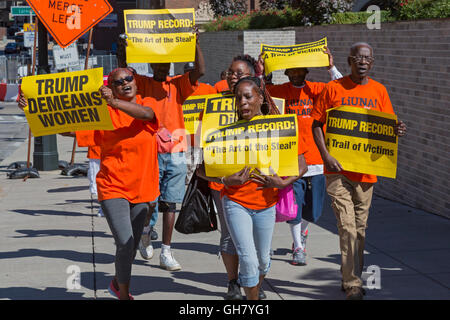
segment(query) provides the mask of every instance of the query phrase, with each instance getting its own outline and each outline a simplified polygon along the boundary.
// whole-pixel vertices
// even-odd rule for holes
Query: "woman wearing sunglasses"
[[[95,143],[101,147],[101,167],[97,177],[98,197],[105,216],[114,238],[116,247],[115,266],[115,276],[111,282],[109,288],[110,293],[122,300],[133,299],[129,292],[132,265],[144,226],[145,218],[149,210],[149,202],[153,201],[159,196],[159,175],[157,155],[156,133],[159,125],[154,112],[149,105],[148,100],[136,95],[137,87],[133,74],[129,69],[119,68],[112,71],[108,78],[108,86],[102,86],[100,90],[102,97],[107,102],[114,130],[108,131],[95,131],[94,137]]]

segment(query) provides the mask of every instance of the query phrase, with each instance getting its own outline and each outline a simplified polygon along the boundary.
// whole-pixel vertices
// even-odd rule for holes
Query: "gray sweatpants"
[[[220,191],[215,190],[211,188],[211,194],[212,192],[214,202],[217,210],[220,223],[221,234],[220,241],[220,251],[232,255],[237,255],[237,252],[230,234],[225,220],[222,202],[220,195]]]
[[[122,198],[118,198],[101,201],[101,206],[115,241],[116,248],[115,265],[117,279],[119,283],[124,284],[130,282],[132,266],[143,230],[145,219],[149,209],[148,203],[142,203],[134,204]]]

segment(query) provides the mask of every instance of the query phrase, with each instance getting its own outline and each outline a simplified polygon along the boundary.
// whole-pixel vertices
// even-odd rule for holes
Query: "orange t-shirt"
[[[135,76],[138,90],[137,94],[150,99],[150,105],[156,114],[160,124],[170,131],[174,140],[178,142],[173,147],[171,152],[179,152],[186,151],[187,147],[184,120],[182,106],[184,102],[197,88],[197,84],[193,85],[190,83],[189,72],[183,75],[171,78],[167,77],[166,81],[162,82],[155,81],[153,78],[137,74]]]
[[[326,83],[305,81],[304,87],[300,88],[294,87],[290,82],[279,85],[266,86],[270,94],[270,95],[279,98],[285,99],[285,114],[296,114],[298,119],[299,133],[304,139],[308,148],[308,152],[305,156],[306,163],[309,165],[323,164],[322,158],[313,138],[312,129],[313,118],[310,116],[315,99],[319,96],[326,84]]]
[[[87,158],[90,159],[100,159],[100,147],[96,145],[95,146],[94,135],[94,130],[85,130],[81,131],[75,131],[77,143],[79,147],[88,147]]]
[[[89,146],[88,149],[87,158],[92,159],[101,159],[101,148],[98,146]]]
[[[351,79],[349,75],[340,79],[329,82],[325,87],[321,95],[315,101],[313,111],[310,113],[312,118],[322,123],[326,123],[326,119],[327,115],[326,110],[343,105],[369,109],[387,113],[394,114],[394,111],[389,96],[385,87],[380,83],[370,78],[367,84],[363,85],[356,84]],[[372,175],[346,171],[338,172],[344,175],[352,181],[373,183],[377,182],[377,175]],[[329,174],[333,174],[333,172],[327,172],[324,167],[324,173]]]
[[[228,84],[227,80],[226,79],[218,82],[214,85],[214,87],[218,93],[225,91],[229,91],[230,90]]]
[[[203,95],[214,94],[218,93],[215,88],[208,84],[199,82],[198,85],[197,89],[190,95],[192,96]]]
[[[96,179],[98,191],[98,197],[99,201],[117,198],[124,198],[132,203],[140,203],[154,201],[159,195],[159,172],[157,156],[157,149],[156,134],[160,122],[156,119],[150,122],[136,119],[117,109],[108,107],[113,125],[115,129],[108,131],[95,131],[95,143],[101,147],[101,164],[99,172]],[[150,101],[137,96],[136,103],[141,105],[152,106]]]
[[[221,196],[227,196],[231,200],[249,209],[256,210],[260,210],[268,208],[274,206],[278,201],[278,189],[274,188],[266,188],[259,190],[256,188],[261,186],[261,185],[252,181],[248,181],[241,185],[231,186],[223,186],[221,192]],[[307,149],[304,138],[299,138],[298,149],[298,155],[307,153]]]

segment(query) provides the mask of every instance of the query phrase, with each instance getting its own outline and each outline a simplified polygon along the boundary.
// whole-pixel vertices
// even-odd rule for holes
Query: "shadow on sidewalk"
[[[27,215],[34,216],[42,216],[46,215],[51,216],[64,216],[77,217],[81,217],[92,216],[92,214],[77,212],[62,211],[50,210],[39,210],[21,209],[17,209],[15,210],[10,210],[10,212],[14,212]]]
[[[21,249],[17,251],[5,252],[0,252],[0,260],[5,259],[29,258],[32,257],[36,258],[40,257],[47,258],[60,259],[64,259],[70,261],[85,263],[92,263],[92,252],[81,252],[70,250],[50,250],[28,249]],[[107,254],[101,253],[96,252],[96,263],[101,264],[113,264],[115,259],[114,255]]]
[[[137,296],[142,294],[161,293],[176,293],[187,294],[186,299],[189,299],[189,295],[196,295],[208,297],[223,297],[226,288],[217,283],[217,279],[226,278],[226,275],[218,273],[201,273],[179,272],[170,272],[167,277],[155,276],[142,276],[132,275],[130,285],[130,290],[132,295]],[[112,279],[112,275],[102,272],[96,272],[96,291],[107,291],[109,285]],[[187,279],[197,282],[205,283],[206,278],[208,284],[219,287],[219,291],[210,291],[195,285],[188,285],[176,282],[176,278]],[[92,272],[86,272],[81,274],[81,285],[88,289],[93,290],[93,282],[82,280],[84,279],[92,279]],[[187,278],[177,277],[183,274],[190,274]]]
[[[49,237],[53,236],[64,237],[85,237],[92,238],[92,231],[72,230],[65,230],[67,229],[59,230],[39,230],[24,229],[14,231],[23,235],[15,236],[12,238],[17,238],[40,237]],[[96,231],[94,233],[94,237],[109,238],[113,237],[109,234],[104,232]]]
[[[50,193],[68,192],[75,192],[79,191],[88,190],[89,188],[89,186],[87,185],[85,186],[80,186],[68,187],[64,187],[53,189],[48,189],[47,192]]]
[[[84,292],[70,292],[63,288],[50,287],[43,289],[39,289],[24,287],[9,287],[7,288],[0,288],[0,299],[23,300],[85,300],[89,298],[83,298]]]
[[[339,300],[345,298],[340,289],[340,284],[339,271],[329,268],[319,268],[297,277],[292,281],[276,279],[269,276],[265,279],[269,284],[272,290],[281,296],[286,295],[291,295],[296,296],[296,299],[332,300],[338,299]],[[324,285],[320,284],[323,280],[327,282]],[[316,285],[311,285],[311,283],[319,283]]]

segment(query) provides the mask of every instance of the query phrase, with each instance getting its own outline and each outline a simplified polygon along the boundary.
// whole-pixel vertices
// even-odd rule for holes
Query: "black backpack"
[[[188,234],[206,232],[217,230],[217,220],[216,215],[217,213],[213,201],[213,197],[207,181],[197,176],[194,171],[194,173],[187,188],[177,220],[175,224],[175,228],[179,233]]]

